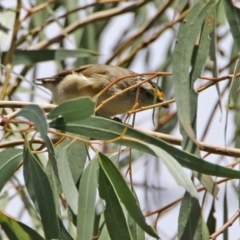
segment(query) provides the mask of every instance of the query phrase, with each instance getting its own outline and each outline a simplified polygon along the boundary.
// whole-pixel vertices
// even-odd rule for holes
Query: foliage
[[[237,167],[239,163],[236,158],[240,156],[239,145],[239,100],[238,93],[239,85],[240,9],[229,0],[185,1],[142,0],[129,2],[104,0],[88,3],[81,1],[35,1],[34,5],[29,1],[18,0],[15,6],[3,1],[0,6],[1,86],[0,97],[2,132],[0,159],[0,222],[2,230],[1,238],[18,239],[118,239],[172,239],[177,237],[181,239],[214,239],[224,231],[224,239],[227,239],[229,227],[238,218],[238,212],[229,220],[229,205],[227,199],[228,187],[220,190],[224,192],[222,209],[216,209],[216,199],[219,194],[219,183],[228,183],[236,189],[235,198],[239,195],[234,179],[240,179],[240,173]],[[47,94],[31,81],[37,77],[44,77],[64,69],[76,67],[93,62],[97,62],[131,68],[138,63],[149,78],[161,79],[161,87],[170,106],[169,112],[161,109],[162,103],[150,106],[153,112],[152,120],[148,110],[141,113],[134,110],[121,117],[124,122],[119,122],[94,115],[96,99],[80,98],[57,105],[38,103],[46,102]],[[203,142],[211,131],[217,111],[234,115],[236,131],[233,142],[228,143],[226,139],[227,123],[222,131],[225,131],[225,146],[213,145]],[[160,201],[165,195],[163,187],[173,193],[174,189],[167,184],[171,178],[186,191],[181,193],[182,198],[175,197],[174,201],[168,199],[164,205]],[[204,92],[208,94],[209,101],[213,103],[212,109],[208,105],[209,117],[198,114],[203,101],[200,97]],[[176,228],[170,227],[166,234],[163,222],[169,217],[178,221]],[[226,224],[219,231],[216,225],[215,211],[220,212]],[[210,87],[215,88],[218,98],[212,98],[208,91]],[[169,176],[161,183],[162,169],[167,169]],[[196,129],[206,123],[201,138]],[[147,131],[145,126],[152,126],[152,121],[155,125],[154,131]],[[176,127],[181,132],[182,139],[175,137]],[[8,209],[8,205],[15,201],[14,211]],[[232,45],[226,39],[231,34],[234,40]],[[209,155],[216,155],[214,163],[210,161]],[[227,41],[226,45],[222,48],[221,41]],[[223,59],[226,64],[220,68]],[[173,144],[182,145],[177,149]],[[104,48],[108,49],[108,55],[104,52]],[[13,217],[13,212],[21,212]],[[225,147],[231,144],[236,148]],[[228,101],[223,95],[227,93]],[[221,164],[216,160],[222,158]],[[177,211],[172,209],[178,205]],[[226,29],[223,35],[221,29]],[[134,126],[143,124],[140,128]]]

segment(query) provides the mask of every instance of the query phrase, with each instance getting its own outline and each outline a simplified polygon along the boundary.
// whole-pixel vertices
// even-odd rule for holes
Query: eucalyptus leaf
[[[89,117],[94,114],[95,103],[90,98],[86,97],[87,98],[79,98],[67,101],[59,105],[55,108],[48,114],[48,118],[51,119],[53,119],[59,116],[62,116],[68,122],[85,119]]]
[[[235,178],[239,179],[240,175],[239,171],[220,166],[216,164],[210,163],[197,157],[196,156],[176,148],[165,142],[140,131],[136,130],[131,127],[109,119],[93,116],[85,120],[74,122],[67,123],[61,118],[56,119],[50,123],[50,127],[65,131],[90,137],[101,140],[109,140],[114,139],[114,142],[123,145],[128,146],[153,155],[157,157],[161,157],[156,154],[148,145],[149,144],[155,145],[155,146],[164,150],[179,162],[183,166],[188,168],[205,174],[224,177]]]
[[[14,240],[38,240],[44,240],[44,238],[38,234],[35,230],[20,222],[13,218],[12,218],[7,214],[0,210],[0,222],[1,228],[5,233],[9,239]]]
[[[109,235],[111,239],[112,240],[117,240],[121,239],[132,240],[130,232],[127,223],[123,210],[121,206],[120,200],[117,196],[109,180],[102,169],[103,168],[100,168],[99,177],[99,193],[101,198],[105,200],[106,204],[105,210],[104,211],[104,215],[105,221]]]
[[[96,158],[91,161],[83,172],[79,186],[78,212],[77,229],[77,240],[85,239],[86,240],[92,240],[93,236],[94,225],[95,209],[96,197],[98,182],[98,162]]]
[[[63,192],[66,198],[67,202],[71,208],[74,214],[77,214],[78,210],[78,204],[77,200],[79,195],[78,192],[77,187],[76,189],[75,183],[72,177],[71,171],[69,165],[68,158],[69,146],[72,144],[69,144],[65,146],[59,154],[57,164],[59,176],[59,180],[60,180]]]
[[[4,186],[10,179],[16,171],[19,166],[21,162],[23,157],[22,150],[20,149],[8,149],[1,152],[0,153],[0,160],[1,158],[0,165],[0,192]]]
[[[183,240],[188,239],[198,240],[199,239],[208,240],[209,238],[209,234],[206,239],[206,236],[204,232],[203,234],[203,228],[202,223],[203,225],[203,220],[201,214],[201,209],[199,203],[197,199],[191,196],[186,192],[183,199],[181,204],[179,217],[178,222],[178,235],[179,239]]]
[[[46,174],[28,147],[26,147],[24,151],[24,164],[23,166],[24,178],[26,186],[34,203],[36,202],[39,213],[41,217],[43,227],[46,239],[48,240],[55,238],[57,239],[59,235],[59,231],[58,218],[56,212],[52,190]]]
[[[64,49],[58,48],[60,49],[51,49],[31,50],[26,50],[16,49],[13,53],[13,64],[16,65],[24,64],[25,65],[32,65],[36,63],[48,61],[53,60],[58,60],[58,61],[67,59],[68,58],[85,58],[91,56],[96,56],[99,54],[95,51],[94,51],[86,49],[78,49],[72,50]],[[3,52],[3,59],[6,54],[6,52]]]
[[[37,105],[32,104],[34,105],[29,105],[22,108],[17,114],[17,116],[22,116],[26,118],[35,124],[35,126],[40,133],[48,149],[48,151],[49,159],[51,163],[55,174],[58,179],[58,176],[57,165],[56,160],[53,145],[47,134],[48,134],[48,126],[46,118],[42,109]]]
[[[158,236],[151,227],[147,224],[143,215],[132,192],[131,192],[122,176],[111,160],[101,153],[99,153],[99,162],[100,166],[108,180],[104,181],[106,182],[110,181],[109,182],[116,193],[118,198],[119,198],[124,205],[128,212],[131,216],[141,228],[142,229],[151,236],[156,238],[160,238]]]
[[[240,10],[238,7],[234,6],[233,2],[229,0],[224,0],[223,3],[223,4],[227,19],[228,20],[231,32],[236,44],[238,45],[238,49],[240,50]]]

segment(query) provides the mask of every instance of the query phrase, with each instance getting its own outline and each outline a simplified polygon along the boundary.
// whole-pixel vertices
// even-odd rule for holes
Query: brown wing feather
[[[87,69],[93,65],[93,64],[88,65],[82,66],[78,68],[75,68],[63,71],[51,77],[43,78],[39,78],[34,80],[39,81],[43,83],[50,82],[58,82],[62,80],[68,75],[74,72],[77,72],[78,73],[83,71]]]

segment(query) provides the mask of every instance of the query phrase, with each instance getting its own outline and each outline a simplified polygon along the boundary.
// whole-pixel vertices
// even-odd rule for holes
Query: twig
[[[112,56],[106,62],[106,64],[108,64],[113,61],[114,58],[121,53],[128,47],[138,38],[144,34],[145,34],[148,29],[158,20],[163,13],[165,13],[166,9],[172,4],[173,0],[169,0],[171,1],[167,1],[167,2],[164,6],[160,6],[160,7],[154,17],[149,20],[142,28],[131,36],[126,42],[122,44]]]
[[[215,239],[229,227],[233,225],[232,224],[240,217],[240,209],[237,210],[237,211],[229,221],[224,224],[221,228],[210,236],[209,239]]]
[[[64,31],[58,35],[57,36],[50,39],[45,39],[35,45],[34,49],[36,50],[45,48],[49,46],[54,43],[61,41],[64,37],[64,36],[63,32],[65,33],[69,34],[73,32],[81,27],[85,25],[93,22],[102,20],[128,12],[132,11],[136,9],[150,1],[151,0],[141,0],[143,1],[134,2],[133,4],[123,7],[118,7],[107,10],[94,13],[87,17],[82,20],[73,23],[65,28]]]
[[[56,2],[56,0],[50,0],[45,2],[44,2],[30,9],[25,8],[25,9],[27,12],[27,13],[20,21],[22,22],[34,13],[38,12],[44,9],[45,8],[46,8],[52,4]]]
[[[133,49],[130,52],[123,60],[118,61],[117,65],[121,66],[122,65],[127,62],[131,59],[142,49],[146,47],[153,42],[158,39],[160,35],[164,33],[167,29],[172,28],[174,24],[175,24],[182,21],[186,16],[190,9],[188,9],[179,16],[179,18],[172,22],[167,23],[164,27],[155,33],[148,39],[144,41],[143,41],[139,44]]]
[[[13,32],[12,34],[10,46],[3,61],[6,66],[11,69],[13,67],[12,64],[13,53],[15,49],[15,44],[17,39],[17,35],[19,31],[20,27],[20,19],[19,21],[20,16],[20,12],[22,5],[22,1],[20,0],[17,1],[16,14],[15,19]],[[10,72],[6,72],[6,75],[4,80],[2,86],[0,93],[0,100],[4,100],[7,94],[7,91],[9,84],[11,76]],[[2,111],[0,108],[0,113],[1,115]]]
[[[20,139],[22,140],[7,141],[9,142],[0,143],[0,148],[7,148],[17,146],[23,145],[25,141],[24,139]],[[29,139],[27,140],[32,142],[30,143],[35,143],[44,144],[46,143],[42,140],[43,139],[37,138],[33,139]]]
[[[145,213],[144,216],[146,217],[156,214],[160,214],[165,211],[172,207],[183,199],[182,197],[174,201],[159,209],[155,210],[151,212]],[[225,178],[223,179],[222,179],[218,181],[215,182],[215,184],[219,184],[225,182],[229,180],[231,180],[233,179]],[[198,188],[197,191],[200,192],[206,189],[205,187],[200,187],[202,188]]]
[[[12,101],[0,101],[0,108],[8,107],[11,108],[21,108],[28,105],[37,105],[41,108],[47,112],[49,112],[54,109],[57,105],[53,104],[46,104],[42,103],[40,104],[32,102],[28,102]]]
[[[203,142],[198,142],[199,144],[200,150],[213,153],[213,154],[224,155],[234,157],[240,157],[240,149],[227,147],[216,145],[211,144]],[[56,105],[52,104],[38,104],[30,102],[7,101],[6,101],[0,101],[0,108],[3,107],[8,107],[21,108],[27,105],[34,104],[38,105],[40,107],[47,112],[50,111],[56,107]],[[182,139],[182,138],[166,134],[150,131],[142,129],[135,127],[135,129],[142,131],[152,136],[156,137],[169,143],[177,145],[181,145]],[[164,102],[167,103],[168,101]]]
[[[0,117],[0,125],[4,125],[5,123],[20,124],[26,124],[30,126],[30,127],[34,126],[34,123],[30,121],[24,120],[13,119],[9,119],[8,115],[7,117],[3,116],[4,117]]]
[[[229,156],[234,157],[240,157],[240,149],[216,145],[211,144],[199,141],[198,143],[199,145],[200,150],[213,153],[214,154]],[[172,144],[181,146],[182,140],[182,138],[166,134],[155,132],[138,128],[139,127],[133,127],[136,129],[143,132],[160,139]]]

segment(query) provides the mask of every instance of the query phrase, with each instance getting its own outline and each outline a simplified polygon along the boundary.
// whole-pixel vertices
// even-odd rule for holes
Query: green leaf
[[[189,79],[186,83],[188,90],[185,94],[188,94],[189,102],[189,111],[190,109],[189,116],[191,124],[195,134],[196,132],[197,109],[198,95],[194,89],[194,84],[195,82],[201,74],[205,64],[209,51],[210,43],[209,34],[213,31],[213,27],[212,23],[214,20],[215,15],[211,12],[210,12],[207,17],[203,25],[199,42],[199,45],[195,45],[194,48],[191,61],[192,68],[190,74]],[[199,150],[194,142],[188,137],[184,131],[184,129],[182,129],[181,133],[183,137],[183,143],[182,145],[184,149],[193,154],[196,154],[196,156],[200,156],[200,154]]]
[[[78,206],[77,229],[77,240],[83,240],[81,239],[89,240],[87,239],[92,240],[93,236],[94,224],[95,214],[95,210],[96,196],[98,181],[98,163],[97,159],[93,159],[88,165],[84,172],[83,172],[79,186],[79,195]]]
[[[150,148],[154,151],[156,156],[161,156],[161,159],[165,165],[168,169],[172,176],[180,186],[182,186],[194,197],[198,198],[198,194],[196,189],[194,185],[191,180],[184,171],[180,164],[169,154],[165,151],[153,145],[149,145],[149,149]]]
[[[129,213],[127,213],[127,218],[128,224],[132,238],[132,239],[137,240],[143,240],[145,239],[145,235],[143,230],[139,227],[135,220],[133,219]],[[137,202],[139,206],[139,201],[138,201],[136,193],[135,193],[133,189],[133,193],[135,197],[138,202]]]
[[[140,228],[136,222],[131,216],[131,215],[128,214],[127,221],[128,219],[128,224],[132,238],[132,239],[137,240],[145,240],[145,236],[144,231]]]
[[[55,147],[56,159],[58,159],[61,151],[66,145],[70,145],[68,147],[68,155],[67,155],[70,169],[71,171],[72,177],[76,185],[83,171],[88,153],[88,149],[87,145],[83,142],[77,141],[73,141],[72,138],[67,138]]]
[[[59,197],[62,192],[62,189],[59,181],[56,177],[55,173],[54,172],[51,164],[50,161],[48,161],[46,167],[45,172],[48,178],[49,182],[51,186],[54,199],[55,206],[56,212],[59,217],[61,216],[60,206]]]
[[[99,240],[111,240],[111,239],[109,235],[109,231],[108,233],[107,227],[105,223],[102,224],[104,224],[101,233],[100,231],[100,235]]]
[[[24,162],[23,166],[24,178],[27,189],[34,203],[37,202],[38,210],[42,220],[42,223],[46,239],[48,240],[55,238],[57,239],[59,235],[59,229],[58,220],[55,207],[53,195],[51,187],[46,174],[28,147],[26,147],[24,151]]]
[[[80,98],[71,100],[64,102],[51,111],[48,116],[49,119],[53,119],[59,116],[62,116],[68,122],[70,122],[78,120],[82,120],[87,118],[94,114],[95,104],[95,102],[88,97],[84,98]]]
[[[79,28],[75,30],[73,34],[75,42],[79,48],[80,42],[81,44],[81,39],[85,28]],[[68,24],[71,24],[77,22],[79,19],[79,13],[77,12],[73,12],[72,14],[68,14],[66,17]],[[65,5],[67,11],[71,11],[76,8],[76,4],[78,4],[74,1],[65,1],[64,3],[64,7]]]
[[[215,0],[208,1],[200,1],[195,4],[188,14],[185,20],[181,26],[179,30],[178,37],[178,41],[175,48],[173,55],[173,85],[175,90],[174,93],[177,105],[179,119],[182,126],[187,135],[194,141],[196,140],[195,134],[192,127],[191,110],[191,100],[189,92],[190,92],[189,85],[190,87],[189,73],[192,51],[196,40],[198,36],[203,23],[207,15],[215,6]]]
[[[6,208],[8,204],[11,199],[11,195],[10,197],[7,191],[5,191],[1,193],[0,198],[0,209],[5,209]]]
[[[230,0],[224,0],[223,3],[227,19],[229,23],[230,29],[233,36],[235,42],[238,46],[239,51],[240,49],[240,9],[234,6],[232,1]]]
[[[236,110],[238,109],[239,93],[239,89],[238,89],[240,82],[240,77],[237,76],[240,70],[240,56],[239,54],[235,65],[234,68],[233,76],[231,80],[230,88],[230,92],[228,100],[228,105],[230,109],[234,109]],[[225,132],[227,132],[227,128],[225,126]],[[238,111],[236,111],[236,114],[235,117],[238,113]],[[227,117],[226,115],[226,120],[228,120]],[[235,125],[238,126],[238,124]]]
[[[9,39],[9,32],[13,30],[14,26],[14,21],[16,16],[16,12],[9,9],[1,9],[4,11],[1,11],[0,26],[0,46],[5,46],[5,45]],[[3,60],[5,56],[1,59]],[[3,62],[2,60],[1,62]]]
[[[209,239],[209,233],[207,225],[202,216],[202,239],[207,240]]]
[[[4,186],[7,182],[11,178],[18,168],[22,159],[23,155],[22,154],[22,150],[18,149],[10,149],[0,152],[0,160],[1,158],[0,165],[0,192]]]
[[[31,50],[24,50],[16,49],[13,54],[13,64],[16,65],[22,64],[27,65],[32,65],[36,63],[53,60],[57,60],[59,61],[64,60],[68,58],[83,58],[91,56],[98,56],[99,54],[95,51],[94,51],[87,49],[81,49],[83,48],[71,50],[58,48],[59,49],[51,49]],[[3,52],[3,59],[6,53],[7,52]]]
[[[18,112],[17,116],[22,116],[28,119],[34,123],[36,125],[35,126],[40,133],[42,138],[45,142],[46,146],[47,146],[48,150],[49,159],[52,165],[56,177],[58,177],[57,165],[55,156],[54,149],[52,143],[47,134],[48,134],[48,127],[47,123],[43,110],[37,105],[32,104],[34,105],[29,105],[24,107]]]
[[[34,240],[42,240],[45,239],[41,237],[36,231],[24,224],[18,221],[6,214],[2,211],[0,209],[0,224],[2,229],[8,237],[9,239],[14,240]]]
[[[157,155],[153,150],[149,148],[148,144],[154,145],[162,149],[168,153],[173,157],[183,166],[188,168],[205,174],[224,177],[235,178],[240,179],[240,172],[238,171],[223,167],[219,165],[210,163],[182,150],[176,148],[168,144],[161,140],[151,136],[147,134],[136,130],[128,126],[115,121],[104,118],[93,116],[89,118],[78,122],[65,123],[62,118],[57,119],[51,122],[50,127],[65,131],[90,137],[95,139],[104,140],[108,140],[115,139],[115,142],[122,145],[128,146],[153,155],[157,157],[162,157]],[[118,140],[115,138],[119,138]]]
[[[189,84],[187,88],[190,89],[185,94],[189,94],[190,104],[189,102],[190,113],[189,117],[190,119],[191,125],[196,135],[196,131],[197,123],[196,125],[197,115],[197,108],[198,96],[194,89],[194,84],[195,82],[201,74],[205,64],[209,51],[210,44],[210,40],[209,36],[213,29],[213,23],[216,17],[215,11],[216,5],[208,14],[202,28],[199,45],[195,45],[194,50],[192,56],[192,68],[190,73],[190,77]],[[197,177],[202,184],[213,196],[217,196],[219,188],[214,182],[211,177],[204,174],[200,174],[196,171],[194,171],[194,176]],[[200,157],[200,153],[198,148],[195,142],[191,139],[188,136],[181,127],[181,132],[183,139],[182,145],[184,150],[196,155],[198,157]]]
[[[48,127],[47,123],[43,110],[37,105],[32,104],[24,107],[18,112],[16,116],[22,116],[34,123],[37,129],[40,133],[43,139],[44,139],[48,132]]]
[[[214,215],[215,213],[215,199],[213,199],[211,206],[211,207],[207,220],[207,225],[209,233],[212,234],[216,231],[216,219]]]
[[[102,222],[100,222],[103,218],[103,214],[101,213],[99,213],[95,211],[94,216],[95,214],[94,219],[94,223],[93,232],[93,236],[97,236],[99,237],[101,230],[102,232],[102,226],[105,225],[100,223]]]
[[[70,240],[74,240],[74,239],[69,233],[64,226],[61,220],[59,219],[60,234],[59,238],[57,239]]]
[[[180,212],[178,222],[178,238],[182,240],[190,239],[195,240],[204,239],[202,240],[207,240],[210,238],[207,238],[207,239],[203,237],[204,235],[202,231],[202,222],[201,209],[199,203],[197,199],[192,197],[186,192],[182,201],[181,207],[180,208]]]
[[[111,240],[117,240],[121,239],[132,240],[127,223],[124,213],[117,195],[113,188],[113,187],[103,170],[100,167],[99,174],[99,191],[100,197],[106,201],[106,205],[104,213],[105,220],[109,236],[110,236]]]
[[[106,176],[108,180],[115,192],[117,196],[121,201],[124,205],[128,212],[131,216],[142,229],[151,236],[156,238],[160,238],[158,236],[151,227],[147,224],[143,215],[138,205],[136,200],[119,171],[111,161],[111,160],[101,153],[99,153],[99,163],[101,168]]]
[[[227,196],[228,196],[227,192],[228,194],[227,187],[227,183],[225,186],[224,196],[223,207],[223,222],[226,223],[229,221],[228,214],[228,205],[229,207]],[[223,238],[224,240],[228,240],[229,233],[229,229],[228,228],[224,230],[223,234]]]
[[[71,171],[69,165],[68,158],[69,150],[69,146],[72,144],[69,144],[65,146],[59,154],[57,164],[59,176],[59,180],[60,180],[63,192],[66,198],[67,202],[71,208],[74,214],[77,214],[78,210],[78,204],[77,200],[79,195],[76,187],[72,177]]]

